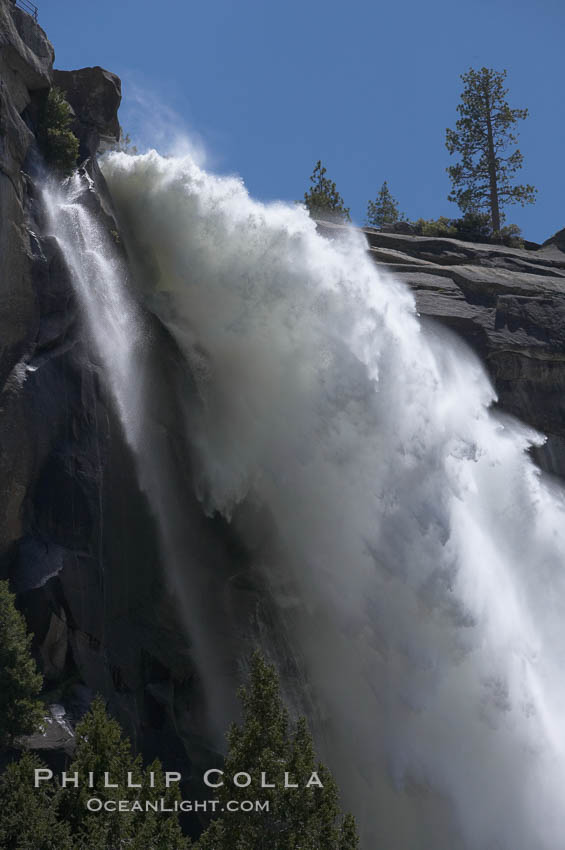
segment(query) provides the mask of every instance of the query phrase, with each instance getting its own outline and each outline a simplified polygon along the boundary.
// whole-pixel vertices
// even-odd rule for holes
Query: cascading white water
[[[334,242],[321,237],[303,209],[277,204],[265,206],[251,200],[239,180],[207,175],[189,159],[163,159],[154,152],[143,156],[109,155],[102,164],[135,273],[135,291],[127,289],[121,274],[109,274],[110,247],[98,244],[85,211],[51,221],[79,280],[102,295],[96,301],[88,291],[81,296],[102,353],[105,349],[106,304],[115,305],[122,353],[106,352],[105,363],[125,426],[141,455],[143,422],[133,415],[144,386],[135,352],[138,336],[134,299],[142,298],[175,335],[198,388],[201,406],[186,405],[185,424],[199,459],[196,489],[206,512],[223,514],[245,533],[267,515],[277,534],[257,563],[279,607],[291,641],[309,677],[319,743],[363,826],[368,850],[456,850],[557,850],[563,846],[565,808],[560,800],[565,779],[565,532],[564,495],[542,478],[526,451],[539,437],[517,422],[488,411],[494,394],[476,358],[453,339],[421,330],[409,291],[377,272],[356,233]],[[167,489],[153,467],[145,488],[154,495]],[[92,273],[80,271],[89,256]],[[198,632],[198,618],[187,626]]]
[[[54,183],[45,184],[42,194],[48,228],[59,243],[85,317],[95,359],[99,361],[117,409],[127,442],[135,455],[138,479],[155,517],[168,571],[169,589],[176,597],[190,627],[190,639],[193,656],[206,677],[208,725],[218,739],[232,710],[233,696],[216,654],[204,639],[201,575],[194,552],[187,551],[187,543],[194,534],[181,502],[176,497],[174,482],[178,475],[175,458],[168,446],[162,423],[149,422],[147,395],[152,390],[147,378],[152,334],[147,315],[139,306],[133,293],[128,290],[127,268],[122,255],[99,219],[102,212],[92,214],[89,208],[91,199],[96,204],[91,177],[76,173],[61,186]],[[214,711],[214,705],[225,706],[223,711]]]

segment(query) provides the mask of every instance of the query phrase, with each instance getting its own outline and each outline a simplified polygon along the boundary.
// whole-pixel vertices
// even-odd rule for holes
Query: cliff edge
[[[496,389],[499,407],[547,435],[547,444],[534,452],[542,469],[565,477],[565,256],[562,230],[536,250],[466,242],[454,239],[387,233],[363,227],[371,258],[384,271],[407,284],[414,292],[417,308],[424,321],[431,320],[449,329],[465,340],[482,360]],[[329,236],[339,233],[340,225],[318,222],[320,230]]]

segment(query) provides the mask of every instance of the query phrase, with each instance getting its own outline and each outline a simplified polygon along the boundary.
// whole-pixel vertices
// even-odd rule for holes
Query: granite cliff
[[[536,428],[548,437],[546,445],[536,450],[536,458],[541,467],[554,474],[565,476],[565,259],[563,230],[533,249],[513,248],[500,245],[471,243],[457,240],[380,232],[371,228],[364,228],[371,257],[380,267],[408,285],[414,292],[418,311],[425,321],[432,320],[451,330],[468,343],[482,360],[496,389],[500,408]],[[339,225],[319,223],[321,230],[329,235],[339,230]]]
[[[101,142],[116,141],[120,135],[117,114],[121,95],[119,78],[98,67],[69,72],[53,71],[54,50],[35,19],[7,0],[0,0],[0,573],[10,579],[34,637],[34,649],[41,666],[50,700],[64,703],[73,720],[80,715],[96,691],[105,694],[127,730],[148,756],[167,753],[170,766],[183,756],[179,736],[189,740],[195,725],[187,718],[199,700],[191,657],[160,569],[160,556],[153,516],[137,483],[134,461],[100,377],[100,367],[89,347],[66,265],[55,240],[46,235],[40,188],[45,173],[36,139],[41,106],[54,82],[63,90],[74,112],[73,128],[80,141],[79,166],[89,177],[82,201],[115,237],[116,226],[105,186],[94,156]],[[161,364],[165,371],[174,372],[175,347],[155,320],[152,332],[162,335]],[[55,724],[51,741],[38,742],[38,747],[66,747],[63,726]],[[162,404],[155,416],[167,417]]]
[[[100,366],[89,350],[69,276],[55,240],[45,235],[39,188],[43,173],[35,136],[41,103],[54,83],[63,90],[74,112],[73,127],[80,141],[80,166],[90,177],[83,200],[115,234],[112,203],[94,157],[100,145],[119,138],[120,79],[100,67],[53,72],[54,51],[38,23],[7,0],[0,0],[0,393],[0,568],[11,580],[35,637],[35,649],[52,693],[78,714],[96,690],[105,694],[146,755],[165,754],[172,769],[176,758],[198,757],[203,710],[193,660],[164,577],[155,520],[137,483],[134,461],[100,377]],[[563,230],[543,246],[529,250],[365,230],[371,256],[383,268],[412,288],[423,320],[438,322],[468,342],[485,364],[497,390],[500,407],[547,434],[549,442],[536,452],[539,465],[556,474],[565,475],[565,262]],[[174,382],[178,358],[174,341],[156,318],[151,316],[153,334],[159,338],[159,361],[153,364],[155,405],[148,413],[157,428],[170,432],[177,459],[189,461],[189,449],[175,432],[175,411],[167,408],[166,375]],[[194,498],[187,491],[187,544],[202,548],[202,560],[223,564],[244,555],[220,521],[203,518]],[[219,596],[225,577],[220,567],[206,593]],[[340,227],[319,223],[321,231],[330,238]]]

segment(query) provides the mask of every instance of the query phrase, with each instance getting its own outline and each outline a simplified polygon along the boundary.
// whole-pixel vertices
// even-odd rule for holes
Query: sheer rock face
[[[93,692],[103,692],[135,741],[150,756],[182,753],[182,745],[175,730],[178,718],[186,715],[188,697],[194,705],[193,664],[162,571],[157,531],[144,495],[140,492],[134,463],[92,349],[63,256],[55,239],[46,235],[40,190],[41,168],[35,146],[36,121],[53,79],[53,49],[37,22],[6,0],[0,0],[0,577],[9,577],[34,638],[34,649],[50,688],[61,687],[69,678],[78,683],[64,691],[70,709],[82,714]],[[102,137],[118,138],[119,78],[97,67],[58,74],[58,81],[72,102],[85,154],[95,150]],[[104,182],[94,159],[83,165],[89,176],[84,202],[108,230],[117,230]],[[160,347],[162,359],[171,350],[166,337]]]
[[[50,85],[53,50],[43,31],[32,18],[5,0],[0,0],[0,378],[2,417],[0,431],[0,553],[12,547],[22,534],[22,510],[33,465],[33,452],[21,389],[27,375],[27,364],[33,352],[39,327],[39,302],[34,282],[34,255],[38,244],[30,234],[27,221],[28,182],[21,171],[34,137],[26,119],[38,99],[45,95]]]
[[[33,18],[7,0],[0,0],[0,58],[3,74],[8,70],[12,78],[12,93],[25,100],[28,92],[44,89],[50,86],[54,56],[54,50],[45,33]],[[20,100],[20,112],[24,108]]]
[[[37,22],[5,0],[0,1],[0,573],[11,578],[35,636],[37,653],[53,687],[70,675],[81,680],[70,692],[80,714],[94,691],[104,692],[132,735],[149,756],[162,755],[172,770],[183,751],[202,756],[205,721],[196,668],[164,577],[161,549],[153,515],[139,486],[134,461],[101,378],[101,367],[91,350],[69,276],[56,240],[44,234],[41,202],[35,182],[24,172],[31,169],[35,118],[52,82],[53,50]],[[565,475],[565,295],[565,259],[558,236],[536,252],[367,230],[372,259],[412,287],[420,314],[455,331],[472,345],[490,370],[502,407],[549,434],[549,444],[538,456],[543,466]],[[105,138],[118,138],[119,79],[100,67],[72,72],[56,72],[55,80],[72,103],[83,155],[92,154]],[[156,353],[153,368],[153,408],[147,411],[147,427],[167,435],[183,479],[189,482],[188,451],[175,427],[180,415],[170,405],[163,375],[174,381],[178,355],[173,341],[156,319],[152,325]],[[218,521],[202,517],[186,482],[186,548],[199,563],[214,565],[211,576],[233,568],[236,543]],[[85,165],[90,178],[86,203],[109,230],[117,230],[100,172],[93,159]],[[206,612],[212,622],[221,623],[222,580],[206,589]],[[335,235],[337,226],[323,223],[324,233]]]
[[[63,90],[66,99],[71,106],[75,114],[73,129],[80,142],[80,152],[82,157],[94,156],[102,142],[115,142],[119,140],[120,130],[117,114],[121,100],[121,81],[116,75],[98,66],[69,71],[54,70],[54,85]]]
[[[536,458],[543,469],[565,477],[565,259],[563,230],[535,250],[466,242],[453,239],[387,233],[364,227],[370,255],[381,270],[406,283],[414,292],[417,309],[425,322],[433,321],[448,328],[466,341],[481,358],[494,384],[498,397],[498,406],[547,435],[547,445],[535,450]],[[335,235],[339,226],[320,222],[319,227],[326,235]]]

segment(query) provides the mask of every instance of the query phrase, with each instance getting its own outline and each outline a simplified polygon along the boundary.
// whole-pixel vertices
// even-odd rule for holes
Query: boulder
[[[560,251],[565,252],[565,228],[563,228],[555,233],[555,234],[543,243],[544,246],[554,246],[560,250]]]
[[[120,136],[120,127],[117,115],[121,100],[121,82],[118,76],[98,66],[69,71],[54,70],[53,83],[64,92],[66,99],[73,109],[75,116],[72,129],[80,140],[80,154],[82,158],[95,155],[102,142],[112,143],[118,141]]]
[[[25,738],[25,746],[29,749],[40,752],[43,758],[51,751],[61,751],[71,756],[75,748],[76,743],[74,730],[71,724],[71,720],[64,706],[59,704],[48,705],[48,711],[43,718],[43,731]]]

